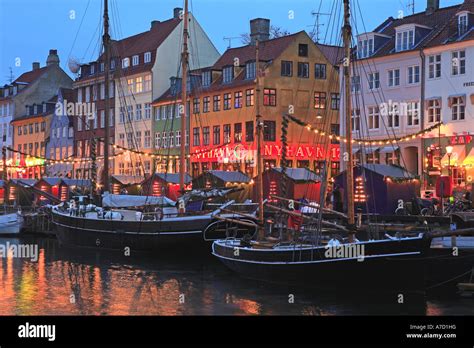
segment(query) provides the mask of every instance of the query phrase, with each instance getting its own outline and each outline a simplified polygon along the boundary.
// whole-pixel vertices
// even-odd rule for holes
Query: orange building
[[[26,107],[26,115],[14,119],[11,123],[13,130],[13,149],[19,151],[14,155],[13,166],[13,178],[40,178],[44,174],[45,164],[43,159],[29,156],[45,157],[45,147],[46,142],[49,137],[49,127],[52,115],[54,113],[55,105],[53,101],[40,104],[36,104]]]
[[[246,46],[228,49],[213,66],[202,71],[202,84],[198,91],[193,91],[191,98],[190,138],[191,170],[193,178],[207,170],[240,170],[252,177],[256,172],[255,168],[256,148],[255,140],[256,100],[256,71],[261,70],[260,112],[264,123],[262,152],[266,168],[281,166],[282,147],[281,136],[283,115],[291,114],[304,122],[327,132],[339,133],[339,85],[336,65],[342,54],[341,47],[316,45],[304,31],[291,35],[269,40],[269,21],[265,19],[256,19],[251,21],[251,43]],[[309,168],[318,172],[328,156],[333,160],[332,167],[333,174],[337,174],[339,167],[339,145],[290,121],[288,129],[288,144],[287,167]],[[259,53],[260,67],[256,69],[256,42],[257,38],[259,42]]]

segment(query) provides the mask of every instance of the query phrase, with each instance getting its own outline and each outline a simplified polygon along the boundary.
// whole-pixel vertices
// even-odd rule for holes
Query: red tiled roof
[[[259,42],[259,57],[261,61],[270,61],[276,59],[293,41],[295,37],[302,32],[299,32],[294,34],[270,40]],[[242,66],[248,61],[255,60],[256,54],[256,46],[251,45],[228,49],[213,66],[213,69],[221,70],[226,66],[234,65],[235,58],[239,59]]]
[[[41,68],[24,73],[13,82],[31,83],[35,81],[37,79],[47,71],[49,67],[47,66]]]

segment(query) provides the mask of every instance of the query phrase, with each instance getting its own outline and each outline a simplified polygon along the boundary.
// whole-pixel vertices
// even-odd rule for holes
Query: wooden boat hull
[[[365,244],[365,256],[362,261],[356,257],[337,258],[329,258],[325,256],[326,249],[322,247],[308,247],[303,249],[293,248],[286,250],[269,249],[265,250],[240,247],[225,241],[217,241],[212,244],[213,254],[232,270],[246,277],[265,281],[301,284],[322,288],[338,288],[342,287],[350,289],[355,288],[385,289],[393,291],[419,290],[424,288],[424,276],[425,262],[419,260],[423,252],[430,244],[422,238],[418,237],[405,240],[395,241],[378,241]]]
[[[205,242],[203,233],[215,220],[209,215],[205,215],[156,221],[132,221],[89,219],[66,215],[52,211],[53,221],[56,227],[56,234],[60,244],[65,246],[120,250],[128,248],[133,252],[176,251],[177,247],[184,248],[188,252],[196,251],[204,249],[208,251],[210,247],[209,243]]]

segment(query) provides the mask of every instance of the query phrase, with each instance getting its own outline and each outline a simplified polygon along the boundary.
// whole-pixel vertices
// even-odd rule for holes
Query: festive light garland
[[[440,127],[440,126],[444,124],[440,122],[422,131],[417,132],[403,137],[399,137],[373,140],[369,141],[365,139],[352,139],[351,143],[370,146],[371,145],[384,145],[396,144],[397,142],[408,141],[421,137]],[[324,136],[328,136],[330,140],[334,139],[347,143],[347,139],[345,137],[334,134],[328,133],[311,125],[306,123],[292,115],[286,115],[290,120],[296,124],[306,128],[307,130],[319,135]]]

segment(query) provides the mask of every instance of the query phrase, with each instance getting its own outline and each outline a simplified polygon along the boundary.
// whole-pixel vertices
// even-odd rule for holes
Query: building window
[[[224,144],[229,144],[231,139],[231,125],[229,124],[225,124],[223,127]]]
[[[195,127],[194,129],[193,127],[193,145],[196,146],[200,146],[200,129],[199,127]]]
[[[122,68],[124,69],[129,67],[130,65],[130,59],[128,58],[124,58],[122,61]]]
[[[210,142],[210,127],[208,126],[204,127],[203,128],[203,146],[208,146]]]
[[[133,109],[133,105],[129,105],[128,107],[127,105],[127,120],[128,122],[132,122],[134,117]]]
[[[359,131],[360,129],[360,109],[353,109],[351,115],[352,131]]]
[[[146,148],[150,148],[151,146],[151,132],[152,131],[148,130],[143,134],[145,134],[144,137],[144,147]]]
[[[361,86],[361,81],[360,76],[355,76],[351,77],[351,91],[354,93],[360,92]]]
[[[213,129],[213,145],[219,145],[220,143],[220,126],[214,126]]]
[[[466,53],[463,49],[462,51],[458,51],[452,52],[452,58],[451,62],[452,66],[452,74],[453,76],[464,75],[466,72]]]
[[[298,55],[301,57],[308,57],[308,45],[306,44],[299,44],[298,47]]]
[[[138,55],[134,55],[132,58],[132,65],[135,66],[139,64],[139,57]]]
[[[135,93],[142,93],[143,91],[143,78],[141,77],[137,77],[135,83]]]
[[[176,131],[175,134],[175,140],[176,138],[175,143],[176,147],[180,147],[181,145],[181,131]]]
[[[212,79],[212,72],[210,71],[206,71],[202,73],[202,85],[205,87],[207,87],[211,85]]]
[[[391,87],[395,87],[400,85],[400,69],[394,69],[388,71],[388,86]]]
[[[151,91],[152,87],[151,75],[149,74],[144,76],[144,92],[146,92]]]
[[[314,95],[314,108],[317,109],[326,109],[326,93],[324,92],[315,92]]]
[[[133,94],[134,92],[134,79],[127,79],[127,90],[128,94]]]
[[[249,61],[246,65],[246,78],[247,80],[251,79],[255,79],[256,75],[256,62],[254,61],[250,62]]]
[[[142,106],[141,104],[137,104],[136,106],[135,119],[137,121],[141,120],[142,118]]]
[[[407,124],[408,126],[412,126],[419,125],[419,106],[420,108],[419,102],[410,102],[408,103],[407,104]]]
[[[198,98],[194,98],[193,101],[193,113],[195,114],[199,114],[200,112],[200,99]]]
[[[230,67],[225,67],[223,70],[223,83],[228,83],[232,82],[232,81],[234,77],[234,70],[233,66],[228,66]]]
[[[416,84],[420,83],[420,66],[410,66],[412,67],[408,67],[408,84]]]
[[[100,99],[103,100],[105,99],[105,85],[106,84],[102,83],[100,85]]]
[[[309,78],[309,63],[299,62],[298,63],[298,77],[303,78]]]
[[[458,16],[458,35],[461,36],[465,34],[467,32],[468,28],[468,15],[469,14],[465,13]]]
[[[406,30],[401,32],[397,32],[396,39],[396,52],[405,51],[413,48],[415,43],[414,40],[414,30]]]
[[[220,111],[221,96],[219,95],[214,95],[213,98],[213,111],[215,112]]]
[[[142,146],[142,132],[140,131],[136,131],[135,135],[136,139],[137,148],[141,148]]]
[[[234,124],[234,143],[240,143],[242,140],[242,123],[238,123]]]
[[[254,106],[254,89],[247,89],[246,92],[246,105],[247,107],[252,106]]]
[[[146,52],[144,55],[144,61],[145,65],[146,63],[150,63],[151,61],[151,52]]]
[[[170,148],[174,147],[174,141],[175,137],[174,136],[174,132],[170,132],[169,135],[169,146]]]
[[[291,61],[281,61],[281,76],[290,77],[294,76],[293,75],[293,62]]]
[[[162,135],[162,147],[164,148],[168,148],[168,141],[167,132],[163,132]],[[198,131],[199,133],[199,128]]]
[[[368,110],[368,128],[371,129],[379,129],[380,118],[379,111],[379,107],[369,107]]]
[[[432,123],[439,122],[440,122],[441,118],[441,108],[440,101],[436,99],[437,100],[429,100],[428,103],[428,122]]]
[[[331,93],[331,109],[334,110],[339,110],[340,104],[340,94],[336,93]]]
[[[203,113],[208,113],[210,110],[210,97],[208,96],[203,98]]]
[[[430,79],[439,78],[441,77],[441,55],[434,55],[428,57],[428,76]]]
[[[234,93],[234,108],[241,108],[242,106],[242,104],[243,92],[241,91]]]
[[[399,126],[399,121],[400,119],[398,110],[397,110],[394,108],[393,108],[389,111],[388,116],[388,127],[394,128],[398,128]]]
[[[231,108],[231,93],[228,93],[224,94],[224,110],[230,110]]]
[[[92,87],[92,91],[93,101],[97,101],[98,93],[98,88],[97,88],[98,86],[97,85],[93,85]]]
[[[90,67],[90,75],[96,74],[95,73],[95,66],[93,63]]]
[[[155,132],[155,148],[159,149],[161,146],[161,133],[159,132]]]
[[[246,136],[245,138],[246,142],[253,142],[254,140],[254,123],[253,121],[249,121],[245,123],[246,132]]]
[[[465,118],[465,106],[464,99],[461,97],[453,97],[452,100],[452,107],[451,105],[452,111],[452,120],[464,120]]]
[[[375,90],[380,88],[380,77],[379,72],[369,73],[369,89],[371,90]]]
[[[264,89],[264,103],[263,101],[264,106],[276,106],[276,89],[266,89],[268,88]]]
[[[151,104],[149,103],[145,103],[144,109],[145,111],[145,119],[148,120],[151,118]]]
[[[111,59],[110,64],[110,69],[113,70],[115,69],[115,60],[113,59]]]
[[[17,127],[18,135],[22,135],[22,127],[20,126]]]
[[[358,57],[359,59],[366,58],[370,56],[374,53],[374,41],[371,37],[370,39],[359,40],[358,43],[357,51]]]
[[[105,128],[105,110],[100,110],[100,126],[101,128]],[[111,126],[110,123],[109,126]]]
[[[319,63],[315,64],[315,78],[318,79],[326,79],[326,68],[327,68],[326,64],[317,64]]]
[[[274,121],[264,121],[264,128],[263,132],[264,137],[264,141],[276,141],[276,122]]]

